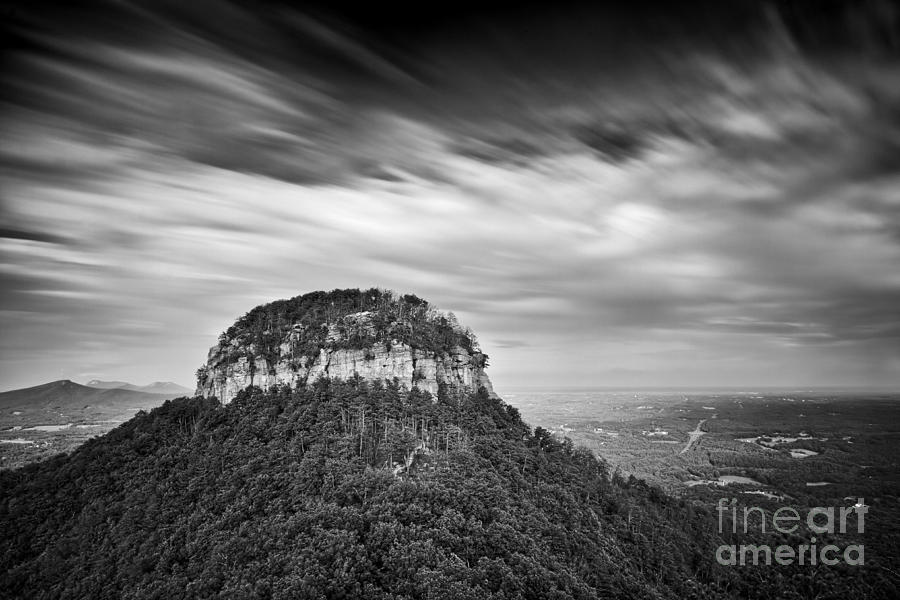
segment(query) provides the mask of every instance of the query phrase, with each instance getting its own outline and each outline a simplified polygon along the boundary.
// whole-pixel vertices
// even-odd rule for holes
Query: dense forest
[[[612,481],[601,462],[540,430],[529,431],[513,408],[484,394],[443,397],[436,403],[428,394],[360,380],[343,382],[321,380],[314,385],[265,393],[252,387],[226,407],[211,399],[179,399],[138,417],[68,455],[0,475],[3,597],[90,598],[140,597],[159,598],[234,597],[261,598],[477,598],[716,597],[717,580],[731,574],[713,569],[709,521],[638,481]]]
[[[295,389],[247,389],[225,407],[212,398],[177,399],[133,419],[67,455],[0,474],[0,596],[7,598],[427,598],[431,599],[594,598],[842,598],[857,577],[851,573],[844,586],[830,574],[756,567],[743,570],[717,565],[715,516],[704,508],[671,497],[635,478],[624,479],[588,452],[539,428],[530,431],[514,408],[483,392],[465,395],[442,389],[437,398],[393,383],[323,380]]]

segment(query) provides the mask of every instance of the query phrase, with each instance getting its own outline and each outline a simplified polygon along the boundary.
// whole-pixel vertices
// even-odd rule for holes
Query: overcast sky
[[[521,386],[897,386],[900,382],[900,15],[894,2],[869,2],[850,12],[839,2],[709,2],[659,12],[634,1],[618,11],[552,3],[550,9],[461,3],[432,16],[416,5],[351,10],[349,1],[305,8],[270,2],[6,2],[0,122],[0,390],[61,379],[173,380],[187,386],[221,331],[256,304],[320,289],[379,286],[422,296],[474,328],[491,360],[489,372],[499,392]]]

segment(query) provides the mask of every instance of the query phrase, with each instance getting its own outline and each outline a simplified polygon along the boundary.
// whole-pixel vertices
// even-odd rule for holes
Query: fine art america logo
[[[716,552],[716,560],[723,565],[790,565],[835,565],[842,562],[848,565],[864,565],[864,545],[855,543],[839,546],[816,537],[821,535],[831,541],[838,535],[864,532],[864,520],[869,508],[860,497],[853,506],[813,507],[804,515],[792,507],[782,507],[769,514],[762,507],[746,506],[738,508],[736,499],[720,498],[717,506],[719,534],[746,534],[804,534],[804,528],[809,535],[809,542],[794,546],[783,544],[773,547],[766,544],[742,544],[720,545]]]

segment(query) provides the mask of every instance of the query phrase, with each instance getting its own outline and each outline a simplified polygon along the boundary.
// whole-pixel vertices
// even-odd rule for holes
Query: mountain
[[[105,433],[143,410],[150,410],[159,406],[168,399],[186,394],[155,394],[119,388],[99,388],[81,385],[68,380],[61,380],[33,387],[0,393],[0,468],[14,468],[64,452],[71,451],[93,436]]]
[[[896,597],[889,570],[878,564],[826,570],[801,563],[773,566],[721,564],[716,558],[723,545],[735,541],[709,506],[676,498],[632,476],[625,477],[587,450],[523,422],[517,409],[480,384],[486,359],[472,334],[414,297],[343,289],[257,307],[228,330],[211,353],[199,385],[206,394],[237,390],[224,400],[202,396],[169,400],[64,454],[15,470],[0,470],[0,598],[312,598],[526,600],[793,598],[819,598]],[[51,403],[77,395],[138,394],[123,389],[102,390],[56,381],[27,396]],[[397,357],[369,371],[331,370],[329,359],[354,352]],[[266,390],[252,384],[271,382],[288,356],[298,376]],[[806,530],[778,536],[789,547],[810,543]],[[455,372],[437,369],[453,355],[469,358]],[[234,368],[242,359],[251,380],[235,378]],[[274,370],[259,380],[250,364]],[[435,367],[419,375],[420,359]]]
[[[736,582],[735,572],[715,564],[710,514],[693,510],[640,482],[614,476],[589,453],[524,425],[515,409],[485,392],[433,396],[395,382],[325,379],[264,394],[258,387],[241,391],[227,406],[206,398],[177,399],[137,417],[67,455],[0,475],[0,596],[58,598],[364,598],[376,600],[426,598],[457,599],[728,598]]]
[[[138,391],[155,394],[161,394],[173,396],[189,396],[193,395],[193,390],[175,383],[173,382],[153,382],[153,383],[143,386],[138,387]]]
[[[473,333],[460,326],[452,314],[444,314],[414,295],[399,296],[390,291],[347,289],[328,292],[315,292],[259,306],[250,311],[221,335],[217,344],[210,349],[207,361],[197,372],[197,395],[214,396],[227,404],[241,390],[251,386],[265,388],[282,385],[296,387],[324,377],[346,379],[358,376],[368,380],[398,380],[408,388],[416,388],[436,395],[440,386],[470,392],[483,388],[493,393],[491,383],[484,371],[488,357],[480,349]]]
[[[85,386],[103,389],[121,389],[156,394],[163,394],[171,397],[184,396],[189,396],[193,394],[193,390],[172,382],[156,382],[143,386],[139,386],[125,382],[119,381],[113,381],[91,380],[85,384]]]
[[[159,404],[175,395],[154,394],[117,388],[104,389],[81,385],[69,380],[60,380],[46,384],[0,393],[0,410],[13,410],[42,408],[47,409],[81,409],[89,405],[98,408],[102,406],[113,408],[114,407],[125,409],[132,406],[143,408]]]

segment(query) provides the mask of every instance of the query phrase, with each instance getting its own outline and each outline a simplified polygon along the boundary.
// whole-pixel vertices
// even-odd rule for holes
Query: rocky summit
[[[252,386],[263,388],[286,385],[295,388],[322,378],[350,379],[357,376],[367,380],[398,380],[403,386],[429,392],[436,397],[441,387],[469,392],[484,388],[493,396],[492,384],[485,372],[488,356],[481,351],[474,333],[459,324],[452,313],[444,314],[414,295],[398,295],[390,291],[347,289],[328,292],[315,292],[258,306],[245,315],[220,336],[218,343],[210,349],[206,364],[197,371],[197,394],[228,403],[242,390]]]

